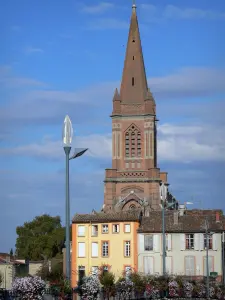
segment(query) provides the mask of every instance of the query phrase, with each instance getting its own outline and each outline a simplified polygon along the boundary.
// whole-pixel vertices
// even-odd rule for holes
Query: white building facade
[[[183,216],[179,217],[179,221],[171,223],[171,212],[170,215],[167,219],[168,223],[166,233],[166,270],[168,274],[195,277],[201,277],[206,276],[206,255],[207,239],[203,229],[200,225],[205,218],[200,217],[194,228],[192,223],[190,226],[190,232],[184,222],[190,221],[190,217]],[[138,232],[138,271],[142,273],[156,275],[162,274],[162,255],[163,251],[162,242],[162,235],[161,230],[157,232],[157,223],[151,222],[147,227],[147,222]],[[209,272],[216,272],[218,280],[220,280],[223,272],[222,265],[222,231],[219,227],[219,223],[215,221],[215,227],[211,222],[211,227],[214,227],[208,236],[209,240],[209,249],[208,253],[209,259]],[[183,230],[179,229],[183,227]]]

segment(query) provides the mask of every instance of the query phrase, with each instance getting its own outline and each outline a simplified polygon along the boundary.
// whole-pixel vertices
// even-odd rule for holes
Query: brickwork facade
[[[167,173],[161,173],[157,165],[157,128],[156,107],[154,98],[148,86],[145,70],[136,10],[136,6],[133,6],[125,59],[120,91],[116,89],[113,99],[112,126],[112,169],[106,169],[105,178],[104,205],[104,211],[116,211],[140,208],[147,210],[156,210],[160,209],[159,183],[162,181],[167,183]]]

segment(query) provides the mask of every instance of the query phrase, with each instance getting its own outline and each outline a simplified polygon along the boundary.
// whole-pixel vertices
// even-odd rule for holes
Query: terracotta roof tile
[[[205,227],[204,229],[206,214],[202,213],[197,214],[197,213],[193,214],[190,212],[182,216],[179,216],[177,225],[174,221],[174,211],[165,211],[165,220],[166,232],[205,232]],[[140,227],[137,232],[162,232],[162,215],[160,211],[158,212],[150,212],[150,215],[147,217],[143,217],[141,223]],[[221,232],[224,228],[225,218],[221,215],[220,222],[216,222],[216,213],[208,214],[207,213],[207,217],[209,226],[209,231],[214,231]]]
[[[76,214],[73,218],[72,222],[75,223],[82,223],[93,222],[97,223],[112,222],[118,221],[116,222],[131,221],[138,221],[139,219],[139,215],[140,215],[139,211],[123,211],[125,212],[108,213],[100,212],[102,213],[86,214]]]

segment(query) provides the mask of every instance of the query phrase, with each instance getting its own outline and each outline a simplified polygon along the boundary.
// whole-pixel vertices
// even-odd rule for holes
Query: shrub
[[[13,283],[12,285],[12,289],[11,290],[12,294],[20,295],[20,299],[27,300],[39,300],[43,299],[44,290],[46,285],[44,281],[39,277],[26,277],[22,278],[16,278]]]
[[[146,277],[141,275],[140,273],[135,272],[131,273],[130,278],[130,279],[133,283],[133,288],[137,297],[138,294],[138,296],[144,293],[146,288]]]
[[[115,275],[111,272],[102,272],[99,276],[99,278],[100,282],[103,287],[103,291],[104,291],[106,297],[108,298],[115,295]]]
[[[134,284],[133,283],[129,278],[128,280],[122,277],[121,278],[120,277],[116,283],[115,288],[117,294],[123,298],[131,298],[132,293]]]
[[[90,275],[92,276],[85,277],[83,278],[83,282],[81,286],[81,292],[82,290],[81,299],[86,299],[91,300],[96,299],[100,289],[100,283],[98,277],[95,275]]]

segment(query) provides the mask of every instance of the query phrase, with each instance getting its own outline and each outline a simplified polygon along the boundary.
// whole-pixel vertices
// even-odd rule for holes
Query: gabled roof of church
[[[134,210],[130,211],[124,211],[118,212],[106,213],[102,212],[93,214],[75,214],[72,221],[74,223],[82,223],[93,222],[97,223],[112,222],[116,222],[131,221],[135,222],[139,221],[140,213],[140,211],[137,211]]]
[[[123,72],[121,85],[120,92],[121,101],[127,103],[143,103],[146,98],[148,90],[148,86],[147,81],[143,56],[140,36],[137,16],[136,11],[136,7],[134,4],[132,7],[132,14],[130,23],[130,27],[128,39],[125,59]]]

